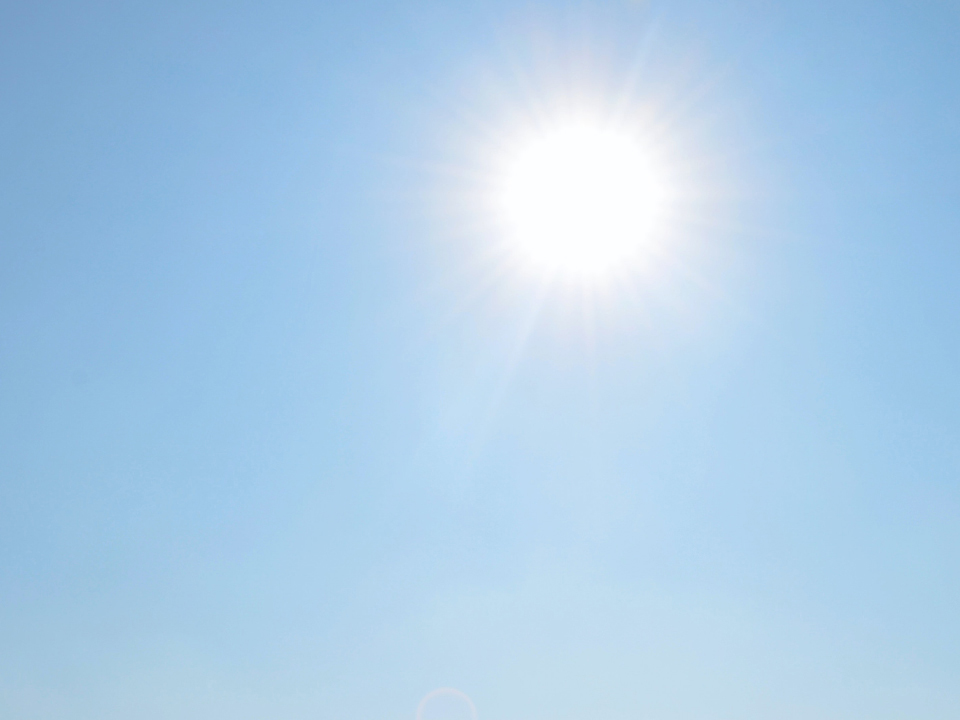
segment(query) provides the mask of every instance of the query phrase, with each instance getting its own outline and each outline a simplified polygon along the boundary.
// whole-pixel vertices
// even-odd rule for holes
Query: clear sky
[[[40,2],[0,4],[0,716],[11,720],[260,719],[414,720],[421,698],[451,686],[471,697],[481,720],[943,719],[960,717],[960,12],[953,2],[374,2]],[[558,279],[510,258],[482,191],[500,150],[537,120],[550,124],[574,108],[617,118],[652,138],[681,194],[653,259],[587,280]]]

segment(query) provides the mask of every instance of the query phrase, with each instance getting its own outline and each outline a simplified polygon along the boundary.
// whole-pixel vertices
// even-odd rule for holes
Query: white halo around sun
[[[639,138],[625,130],[596,121],[579,119],[561,123],[530,136],[505,156],[498,184],[496,203],[507,245],[524,260],[547,272],[576,277],[596,277],[633,261],[649,247],[664,213],[667,192],[652,155]]]

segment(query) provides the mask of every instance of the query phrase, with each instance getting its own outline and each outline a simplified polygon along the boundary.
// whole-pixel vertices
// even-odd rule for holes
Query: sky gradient
[[[14,720],[227,719],[415,720],[418,702],[437,687],[456,687],[474,701],[481,720],[891,719],[960,717],[960,119],[960,10],[955,3],[855,2],[278,2],[0,3],[0,716]],[[533,111],[556,112],[573,97],[603,110],[623,102],[642,109],[680,156],[691,193],[672,246],[643,272],[591,289],[546,282],[503,262],[472,189],[495,145]]]

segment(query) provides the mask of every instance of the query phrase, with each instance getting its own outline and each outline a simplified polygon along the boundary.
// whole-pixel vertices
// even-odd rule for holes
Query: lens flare
[[[478,720],[477,710],[472,701],[465,693],[453,688],[439,688],[428,693],[420,702],[417,711],[416,720]]]

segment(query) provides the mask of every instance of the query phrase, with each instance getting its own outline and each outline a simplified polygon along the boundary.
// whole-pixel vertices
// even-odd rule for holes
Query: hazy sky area
[[[7,2],[0,2],[0,716],[6,720],[415,720],[422,698],[452,686],[473,700],[479,720],[948,720],[960,715],[960,7],[954,2],[339,2]],[[630,116],[656,136],[685,198],[662,250],[642,268],[586,282],[551,280],[507,258],[480,193],[495,152],[529,122],[574,108]],[[420,720],[464,720],[453,704]]]

